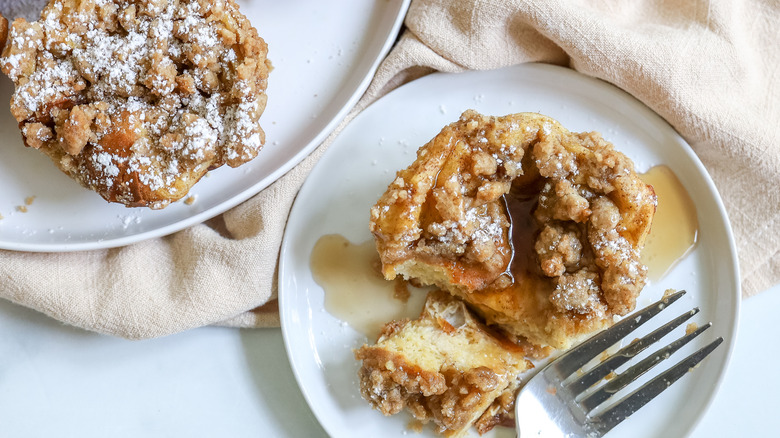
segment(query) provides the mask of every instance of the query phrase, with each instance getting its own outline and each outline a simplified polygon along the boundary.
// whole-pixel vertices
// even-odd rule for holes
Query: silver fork
[[[545,367],[528,382],[517,396],[515,410],[518,437],[601,437],[651,400],[694,367],[723,342],[721,337],[687,357],[620,400],[594,413],[594,409],[607,402],[609,398],[700,334],[713,324],[708,323],[665,346],[613,378],[614,371],[697,313],[699,309],[695,308],[679,316],[640,339],[635,340],[583,373],[582,368],[657,314],[685,294],[685,290],[676,292],[622,320],[609,329],[598,334],[562,355]],[[604,379],[603,385],[595,385]]]

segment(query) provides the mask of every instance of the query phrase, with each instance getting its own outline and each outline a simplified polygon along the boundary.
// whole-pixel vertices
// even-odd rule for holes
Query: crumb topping
[[[416,162],[400,172],[371,211],[370,230],[375,236],[386,279],[401,275],[437,285],[474,305],[488,322],[537,343],[559,347],[587,331],[606,326],[614,315],[624,315],[634,309],[636,298],[646,283],[647,269],[640,261],[640,254],[657,204],[653,188],[641,182],[630,159],[595,132],[571,133],[554,120],[538,114],[525,113],[490,118],[469,110],[418,151]]]

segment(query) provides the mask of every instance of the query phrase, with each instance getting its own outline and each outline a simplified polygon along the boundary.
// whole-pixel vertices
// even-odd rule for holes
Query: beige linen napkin
[[[780,49],[776,43],[780,26],[780,3],[772,0],[715,1],[693,0],[626,1],[619,0],[421,0],[413,2],[406,21],[408,28],[377,73],[368,91],[344,124],[373,101],[402,84],[434,71],[456,72],[466,69],[490,69],[525,62],[545,62],[566,66],[619,86],[660,114],[687,139],[713,176],[726,204],[737,240],[745,295],[751,295],[780,281],[780,79]],[[236,326],[266,326],[278,324],[276,304],[276,268],[281,238],[289,209],[302,182],[333,138],[333,134],[320,148],[278,181],[247,202],[213,220],[169,236],[115,249],[67,254],[43,254],[0,252],[0,296],[40,311],[71,325],[133,339],[160,336],[199,326],[218,323]]]

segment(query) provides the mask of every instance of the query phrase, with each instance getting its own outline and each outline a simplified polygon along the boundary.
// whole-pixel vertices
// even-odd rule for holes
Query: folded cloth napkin
[[[406,19],[407,30],[379,69],[365,95],[341,127],[373,101],[402,84],[434,71],[456,72],[468,69],[491,69],[530,61],[563,65],[614,84],[639,99],[663,117],[686,138],[712,175],[726,204],[738,243],[744,295],[751,295],[780,281],[780,69],[777,30],[780,26],[780,3],[773,0],[746,0],[738,2],[695,0],[414,0]],[[78,327],[133,339],[160,336],[208,324],[259,327],[279,324],[275,301],[278,252],[287,215],[299,187],[336,134],[332,136],[307,159],[254,198],[211,221],[171,235],[116,249],[60,254],[0,252],[0,296]]]

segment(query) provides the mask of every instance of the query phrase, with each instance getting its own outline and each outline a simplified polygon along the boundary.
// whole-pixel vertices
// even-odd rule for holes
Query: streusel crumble
[[[270,63],[266,60],[267,46],[232,0],[51,0],[42,12],[40,21],[14,20],[0,64],[16,86],[10,110],[19,123],[26,145],[46,153],[62,171],[110,201],[132,206],[162,208],[183,196],[209,170],[227,164],[234,168],[255,158],[266,138],[258,122],[266,106],[266,89]]]
[[[634,309],[637,296],[646,283],[646,269],[638,258],[655,212],[656,200],[652,187],[642,183],[630,160],[596,133],[571,133],[550,117],[528,113],[489,118],[469,110],[418,151],[416,162],[400,172],[371,211],[370,228],[375,237],[387,280],[399,275],[438,286],[463,299],[491,324],[537,345],[564,348],[585,335],[610,325],[615,315],[624,315]]]

